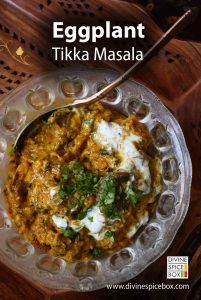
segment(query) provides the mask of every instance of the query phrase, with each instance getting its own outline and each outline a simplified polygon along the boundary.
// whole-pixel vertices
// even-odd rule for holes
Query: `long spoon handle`
[[[98,101],[103,98],[115,88],[128,79],[131,75],[131,74],[139,69],[165,46],[168,42],[185,28],[189,23],[192,18],[192,10],[188,10],[184,15],[179,18],[177,22],[168,30],[162,36],[144,55],[144,56],[143,60],[137,62],[124,73],[113,82],[98,92],[87,98],[82,100],[76,100],[73,102],[73,106],[75,105],[90,103]]]

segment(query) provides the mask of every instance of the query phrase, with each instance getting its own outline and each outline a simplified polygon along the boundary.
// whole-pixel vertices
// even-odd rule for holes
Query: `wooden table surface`
[[[59,67],[68,67],[71,63],[54,62],[51,50],[52,36],[52,21],[64,20],[66,25],[79,24],[102,24],[106,20],[111,20],[116,24],[123,25],[127,24],[131,25],[143,21],[147,29],[147,38],[142,41],[135,41],[120,43],[109,40],[108,47],[122,49],[127,49],[133,45],[146,51],[162,33],[158,27],[152,20],[148,14],[139,7],[131,3],[112,0],[75,0],[60,1],[40,0],[29,1],[23,0],[1,0],[0,5],[1,18],[0,25],[0,102],[11,91],[33,76],[45,71],[57,69]],[[155,92],[173,113],[181,125],[193,163],[193,180],[190,206],[187,215],[172,244],[165,254],[141,274],[129,282],[148,283],[166,282],[166,255],[189,255],[190,261],[190,279],[184,283],[189,283],[192,287],[201,277],[201,190],[200,186],[201,176],[201,44],[192,42],[183,41],[175,39],[135,75],[134,78],[147,86]],[[61,291],[54,291],[33,285],[0,263],[0,299],[82,299],[117,299],[125,295],[129,299],[139,296],[143,299],[159,299],[163,298],[172,299],[186,297],[186,292],[176,291],[151,292],[130,290],[125,291],[108,291],[104,289],[96,292],[84,293],[73,293]],[[87,63],[87,67],[109,67],[121,71],[126,69],[130,64],[129,62],[91,62]],[[24,52],[22,56],[17,55],[16,50],[21,46]],[[92,45],[85,45],[87,49],[92,50]],[[72,61],[71,65],[77,65]]]

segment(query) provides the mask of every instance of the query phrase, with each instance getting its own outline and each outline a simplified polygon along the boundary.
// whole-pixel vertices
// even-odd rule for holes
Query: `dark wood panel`
[[[145,40],[135,42],[135,46],[141,48],[145,51],[162,33],[158,26],[153,22],[148,14],[134,4],[120,1],[92,0],[45,1],[39,0],[30,1],[20,0],[9,1],[2,0],[0,4],[1,19],[0,24],[0,40],[8,44],[10,52],[4,47],[0,53],[0,101],[12,90],[27,80],[43,71],[52,70],[62,67],[68,67],[71,63],[54,63],[51,50],[52,20],[64,20],[66,24],[82,23],[103,24],[104,20],[112,20],[116,24],[129,24],[143,21],[147,29],[148,34]],[[192,159],[194,172],[190,207],[186,218],[168,251],[156,262],[131,282],[159,282],[166,280],[166,255],[178,255],[186,252],[191,253],[190,280],[191,285],[201,276],[200,270],[197,266],[200,261],[200,247],[192,250],[191,243],[193,239],[192,232],[201,222],[201,191],[200,187],[201,173],[201,56],[201,47],[199,43],[188,42],[175,39],[133,77],[148,86],[159,95],[164,103],[174,114],[182,127]],[[30,299],[110,299],[116,299],[125,296],[129,299],[139,296],[146,299],[154,299],[153,293],[130,291],[108,291],[104,290],[83,294],[66,293],[62,291],[53,291],[39,287],[34,287],[4,266],[0,263],[0,299],[25,299],[28,294]],[[127,68],[130,63],[114,62],[91,62],[87,63],[87,67],[112,67],[117,70],[121,71]],[[16,51],[20,45],[24,52],[23,56],[28,55],[27,61],[29,65],[17,60]],[[129,48],[130,44],[115,44],[112,40],[108,42],[108,47],[115,48]],[[181,292],[175,293],[172,297],[180,296]],[[91,50],[92,45],[87,45],[87,49]],[[160,298],[162,294],[154,292]],[[172,295],[168,294],[169,300]]]

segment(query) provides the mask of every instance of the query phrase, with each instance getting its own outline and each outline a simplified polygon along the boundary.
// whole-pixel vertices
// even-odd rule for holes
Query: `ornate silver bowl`
[[[66,289],[77,291],[96,290],[104,287],[108,284],[114,284],[131,279],[141,272],[164,253],[171,243],[184,219],[188,209],[192,174],[191,162],[182,131],[179,125],[173,116],[164,106],[155,94],[144,86],[132,80],[127,81],[103,100],[105,104],[109,103],[124,114],[134,114],[147,126],[153,137],[156,148],[160,151],[162,158],[163,189],[158,202],[156,211],[147,224],[135,236],[131,245],[109,256],[86,262],[68,263],[60,258],[51,256],[36,248],[19,235],[9,218],[2,189],[7,175],[7,166],[10,158],[9,151],[9,146],[13,144],[20,131],[33,119],[51,108],[60,106],[73,91],[68,88],[73,86],[74,96],[78,98],[83,98],[90,95],[117,77],[117,73],[109,70],[89,70],[65,69],[39,76],[28,81],[5,98],[0,108],[0,187],[1,191],[0,198],[0,260],[13,270],[19,273],[27,279],[38,283],[49,288]]]

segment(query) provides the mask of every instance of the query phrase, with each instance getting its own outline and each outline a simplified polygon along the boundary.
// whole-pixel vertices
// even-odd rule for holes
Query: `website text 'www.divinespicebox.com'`
[[[177,290],[188,290],[189,288],[189,284],[167,284],[163,283],[159,284],[152,283],[146,284],[140,284],[136,283],[132,284],[130,283],[126,283],[128,284],[109,284],[107,285],[107,289],[117,289],[123,290],[127,289],[140,290]]]

